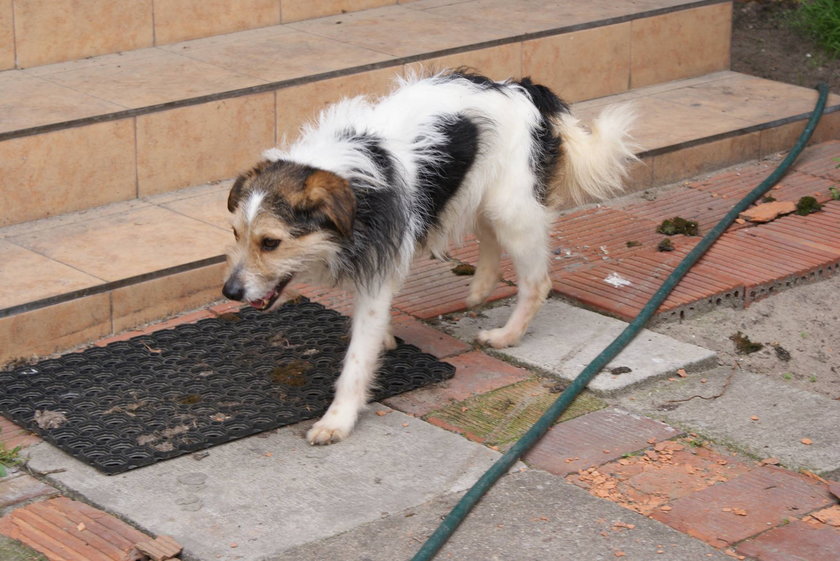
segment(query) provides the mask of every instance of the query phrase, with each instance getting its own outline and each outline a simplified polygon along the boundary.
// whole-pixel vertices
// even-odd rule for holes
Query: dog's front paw
[[[323,418],[316,422],[313,426],[307,433],[306,438],[309,443],[313,445],[325,445],[339,442],[349,436],[355,423],[355,417],[344,415],[337,411],[329,410]]]
[[[479,344],[499,349],[517,345],[521,337],[517,333],[513,333],[503,328],[488,330],[483,330],[479,332],[476,339]]]

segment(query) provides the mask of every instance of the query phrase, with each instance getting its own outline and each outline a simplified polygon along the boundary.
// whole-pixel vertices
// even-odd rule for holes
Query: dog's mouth
[[[285,288],[291,280],[293,275],[288,275],[279,281],[275,287],[261,299],[250,301],[249,304],[256,309],[262,311],[267,310],[273,306]]]

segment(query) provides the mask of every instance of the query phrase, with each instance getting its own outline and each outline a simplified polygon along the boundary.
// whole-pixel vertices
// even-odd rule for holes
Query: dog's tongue
[[[267,307],[273,298],[276,294],[276,291],[272,290],[272,291],[261,299],[252,301],[249,302],[251,306],[257,309],[263,309]]]

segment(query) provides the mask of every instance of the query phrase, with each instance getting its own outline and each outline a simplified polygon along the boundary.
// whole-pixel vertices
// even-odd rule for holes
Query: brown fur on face
[[[266,194],[266,203],[273,208],[278,216],[289,214],[288,218],[297,215],[306,215],[311,222],[324,221],[329,224],[342,236],[347,237],[351,236],[356,210],[355,197],[347,180],[331,172],[287,162],[273,162],[264,161],[238,178],[233,185],[229,194],[227,205],[229,211],[233,213],[249,193],[259,190]]]

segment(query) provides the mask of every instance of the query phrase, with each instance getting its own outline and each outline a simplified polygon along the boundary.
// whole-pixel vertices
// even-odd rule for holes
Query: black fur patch
[[[533,147],[531,157],[531,166],[534,173],[537,177],[537,184],[534,188],[536,197],[542,202],[546,203],[549,184],[561,157],[561,138],[553,132],[552,120],[562,113],[569,113],[570,107],[546,86],[533,83],[527,76],[518,83],[528,94],[541,116],[539,125],[531,131]]]
[[[395,168],[393,157],[382,145],[381,139],[371,135],[345,131],[342,137],[355,143],[375,164],[386,183],[387,187],[369,185],[360,175],[350,181],[356,200],[356,214],[352,237],[341,241],[342,249],[338,256],[341,265],[336,272],[340,280],[351,279],[359,286],[367,286],[383,271],[390,271],[397,259],[404,232],[409,220],[405,185],[397,184],[401,179]]]
[[[465,67],[460,67],[440,76],[445,80],[466,80],[483,90],[495,90],[507,94],[506,85],[495,81],[485,76],[476,73]]]
[[[447,140],[442,145],[435,147],[442,157],[421,167],[418,171],[418,194],[417,209],[422,222],[420,240],[425,238],[429,230],[439,223],[440,215],[451,198],[456,194],[466,175],[473,165],[479,149],[479,127],[467,117],[461,115],[443,119],[440,128]]]

